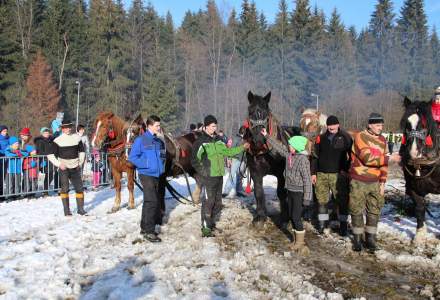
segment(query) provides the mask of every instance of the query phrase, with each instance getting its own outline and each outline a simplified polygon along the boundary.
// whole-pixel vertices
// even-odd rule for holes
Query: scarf
[[[440,104],[434,103],[432,103],[432,115],[434,120],[438,123],[440,123]]]

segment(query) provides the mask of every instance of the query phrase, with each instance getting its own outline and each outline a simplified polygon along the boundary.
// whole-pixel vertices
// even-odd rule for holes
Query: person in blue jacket
[[[27,151],[20,150],[20,142],[18,138],[14,136],[9,138],[9,147],[6,149],[5,154],[8,159],[8,178],[7,182],[8,190],[10,195],[18,196],[21,191],[22,168],[23,158],[29,156]]]
[[[8,128],[4,125],[0,125],[0,199],[2,199],[4,194],[4,182],[5,176],[7,172],[7,159],[5,159],[5,152],[9,144]]]
[[[152,115],[147,120],[147,131],[142,135],[136,138],[133,144],[129,156],[129,160],[137,169],[141,183],[143,187],[143,194],[144,198],[142,210],[141,227],[141,233],[145,239],[151,242],[161,242],[161,240],[155,232],[155,225],[160,223],[161,214],[159,202],[159,177],[164,173],[166,153],[164,142],[157,135],[161,133],[160,120],[158,116]]]

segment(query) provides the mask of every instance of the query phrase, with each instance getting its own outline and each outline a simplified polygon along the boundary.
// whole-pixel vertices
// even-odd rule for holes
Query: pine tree
[[[437,32],[435,25],[434,27],[431,35],[430,44],[434,72],[433,77],[433,86],[440,86],[440,44]]]
[[[427,18],[424,9],[424,0],[406,0],[401,10],[401,17],[398,21],[397,29],[399,36],[399,41],[401,45],[403,54],[400,64],[403,68],[401,71],[402,76],[401,80],[402,84],[401,88],[403,92],[407,93],[411,98],[424,99],[428,89],[430,94],[432,87],[429,86],[431,74],[430,69],[431,62],[430,60],[428,39]]]
[[[379,0],[372,15],[369,26],[369,33],[373,39],[371,44],[367,46],[370,52],[364,64],[368,75],[364,77],[365,90],[370,94],[374,93],[379,90],[392,87],[393,80],[397,66],[394,57],[395,44],[394,25],[394,16],[392,2],[389,0]]]
[[[10,29],[12,24],[11,16],[7,13],[12,9],[12,4],[8,1],[0,6],[0,105],[3,106],[7,100],[7,89],[17,84],[21,84],[18,81],[20,77],[18,73],[19,69],[20,55],[20,47],[15,41],[13,33]]]
[[[49,122],[56,114],[61,96],[59,95],[58,87],[54,80],[52,70],[40,50],[38,51],[33,62],[29,67],[28,72],[28,76],[26,82],[27,95],[25,99],[23,108],[21,111],[23,123],[35,130],[43,126],[48,126]]]
[[[349,90],[353,88],[353,84],[356,80],[355,73],[355,68],[354,45],[351,44],[351,40],[349,35],[346,31],[339,14],[336,9],[332,13],[327,29],[328,34],[328,38],[326,50],[327,67],[325,72],[327,77],[322,83],[321,87],[322,93],[325,96],[321,98],[324,107],[328,104],[327,109],[330,105],[335,112],[342,112],[344,108],[337,104],[345,95]]]
[[[246,61],[256,57],[260,49],[258,49],[259,39],[259,33],[260,33],[258,20],[256,7],[254,2],[250,3],[246,0],[243,0],[242,5],[242,11],[240,15],[239,35],[238,44],[238,49],[240,54],[244,59]]]

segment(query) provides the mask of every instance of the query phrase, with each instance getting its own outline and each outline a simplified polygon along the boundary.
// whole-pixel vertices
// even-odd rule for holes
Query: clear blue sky
[[[371,14],[377,1],[375,0],[309,0],[312,6],[316,5],[324,10],[326,16],[330,16],[332,10],[336,7],[341,15],[343,22],[347,27],[353,25],[359,30],[368,24]],[[201,8],[204,9],[206,4],[206,0],[150,0],[160,15],[165,15],[167,11],[170,11],[174,19],[175,25],[179,26],[186,11],[189,10],[196,11]],[[429,25],[435,25],[440,32],[440,0],[425,0],[425,10],[428,16]],[[279,0],[255,0],[258,11],[263,11],[267,18],[272,23],[277,12]],[[218,6],[223,11],[226,16],[233,7],[238,11],[240,11],[241,0],[216,0]],[[400,9],[404,0],[393,0],[395,11],[398,17]],[[292,10],[295,0],[288,0],[289,10]],[[131,5],[131,0],[124,0],[127,7]]]

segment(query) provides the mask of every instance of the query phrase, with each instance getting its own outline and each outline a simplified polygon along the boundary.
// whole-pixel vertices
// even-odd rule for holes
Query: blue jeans
[[[242,178],[241,178],[239,169],[240,167],[240,160],[236,159],[233,159],[231,165],[230,172],[227,172],[225,180],[225,184],[223,188],[223,194],[229,194],[234,187],[236,191],[237,192],[241,192],[243,191],[242,182]]]

